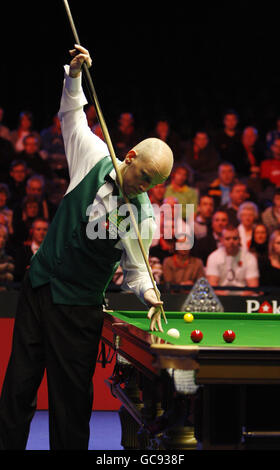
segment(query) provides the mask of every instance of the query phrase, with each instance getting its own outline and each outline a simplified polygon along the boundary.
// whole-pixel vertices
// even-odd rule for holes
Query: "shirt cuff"
[[[65,83],[65,87],[70,95],[74,96],[78,94],[81,90],[82,86],[82,73],[77,77],[76,78],[70,77],[69,73],[70,67],[69,65],[65,65],[64,67]]]

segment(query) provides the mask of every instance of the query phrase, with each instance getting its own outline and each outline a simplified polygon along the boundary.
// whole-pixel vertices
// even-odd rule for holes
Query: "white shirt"
[[[228,256],[224,247],[220,247],[211,253],[207,258],[206,271],[206,276],[218,276],[220,286],[227,286],[246,287],[246,280],[259,277],[258,267],[256,258],[253,254],[242,248],[241,248],[236,256]]]
[[[87,101],[83,92],[81,82],[81,75],[76,78],[69,77],[69,66],[65,66],[65,77],[63,91],[58,115],[61,123],[61,128],[64,141],[65,151],[69,170],[70,182],[66,194],[73,190],[83,179],[96,164],[104,157],[110,155],[107,145],[97,136],[90,130],[83,108]],[[120,239],[115,247],[122,250],[122,254],[120,264],[123,270],[124,278],[122,288],[125,290],[131,290],[144,302],[144,292],[153,287],[137,238],[130,237],[128,232],[126,237]],[[147,254],[151,243],[156,226],[153,218],[148,218],[143,221],[139,227],[139,232],[148,235],[142,238],[144,248]],[[92,202],[93,206],[98,203],[104,205],[106,212],[110,211],[110,204],[113,188],[111,184],[106,182],[99,190],[96,195],[96,199]],[[110,176],[115,180],[117,176],[114,169],[110,172]]]

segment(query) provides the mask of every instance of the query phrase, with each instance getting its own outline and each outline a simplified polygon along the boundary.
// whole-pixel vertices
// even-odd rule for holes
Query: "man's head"
[[[194,138],[194,144],[201,150],[202,150],[207,147],[207,146],[209,142],[209,138],[207,133],[203,131],[197,131]]]
[[[10,170],[10,175],[15,182],[17,183],[21,183],[25,181],[27,174],[27,167],[25,162],[20,160],[15,160],[11,163]]]
[[[134,197],[139,194],[148,190],[156,185],[164,182],[170,174],[173,164],[173,154],[169,146],[164,142],[156,138],[148,138],[139,143],[128,152],[124,160],[120,165],[120,169],[123,180],[123,190],[128,197]]]
[[[237,228],[233,226],[226,226],[222,231],[222,233],[221,242],[228,256],[236,256],[240,248],[240,238],[238,228]]]
[[[175,168],[172,172],[171,178],[172,182],[178,186],[182,186],[186,184],[188,177],[188,172],[187,168],[183,166],[178,166],[180,167]]]
[[[248,194],[247,187],[245,184],[241,183],[237,183],[233,185],[230,192],[230,198],[233,205],[238,207],[248,198]]]
[[[245,128],[242,135],[242,141],[245,147],[253,147],[255,144],[258,138],[258,132],[256,128],[252,126],[249,126]]]
[[[35,196],[39,199],[42,197],[44,189],[44,178],[40,175],[34,175],[28,179],[26,186],[26,194],[31,196]]]
[[[49,225],[47,221],[43,219],[39,218],[37,220],[36,218],[32,225],[32,241],[33,241],[39,245],[41,244],[45,237],[47,233]]]
[[[200,198],[198,208],[198,212],[203,219],[210,219],[212,216],[214,212],[214,201],[212,197],[207,195],[202,195]]]
[[[35,135],[29,134],[23,140],[24,149],[25,153],[29,155],[33,155],[39,151],[40,145],[38,141],[38,139]]]
[[[222,231],[228,223],[228,215],[226,212],[217,210],[213,215],[212,220],[212,227],[213,233],[217,234],[219,236],[221,235]]]
[[[220,182],[222,185],[227,187],[232,185],[235,177],[235,171],[234,166],[230,163],[224,162],[219,165],[218,173],[220,181]]]
[[[229,110],[225,112],[223,119],[223,121],[225,129],[232,131],[236,129],[239,119],[238,114],[233,110]]]

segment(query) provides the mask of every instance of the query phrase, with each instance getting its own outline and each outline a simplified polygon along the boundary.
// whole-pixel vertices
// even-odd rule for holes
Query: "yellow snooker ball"
[[[194,319],[193,315],[190,313],[186,313],[184,316],[184,321],[189,323],[193,321]]]

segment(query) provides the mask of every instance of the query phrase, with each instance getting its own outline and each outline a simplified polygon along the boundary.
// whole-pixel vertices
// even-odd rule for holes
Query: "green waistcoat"
[[[65,195],[59,206],[45,238],[39,249],[32,259],[29,274],[32,285],[35,288],[50,282],[53,303],[76,305],[102,305],[104,297],[104,293],[121,259],[122,251],[115,247],[120,238],[109,239],[108,232],[106,239],[97,238],[93,240],[87,236],[88,218],[87,209],[92,204],[99,189],[105,182],[105,178],[111,171],[113,167],[110,157],[105,157],[95,165],[79,184],[71,191]],[[148,217],[153,217],[153,208],[146,193],[142,193],[129,201],[137,208],[138,223]],[[104,217],[112,216],[108,214]]]

